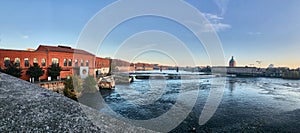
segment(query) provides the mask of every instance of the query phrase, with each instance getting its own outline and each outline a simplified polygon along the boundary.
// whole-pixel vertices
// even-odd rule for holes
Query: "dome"
[[[231,59],[229,62],[229,66],[231,67],[235,67],[236,65],[236,60],[235,62],[233,55]]]

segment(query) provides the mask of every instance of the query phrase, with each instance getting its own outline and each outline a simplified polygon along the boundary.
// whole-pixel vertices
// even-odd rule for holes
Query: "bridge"
[[[135,79],[174,79],[191,78],[200,78],[204,76],[211,75],[210,73],[197,72],[179,71],[178,72],[175,70],[165,70],[163,71],[156,70],[152,71],[138,71],[130,72],[128,73],[130,78]]]

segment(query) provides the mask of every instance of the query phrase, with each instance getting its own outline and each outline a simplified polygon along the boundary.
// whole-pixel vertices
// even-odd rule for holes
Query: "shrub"
[[[22,69],[23,68],[19,67],[18,63],[15,63],[11,61],[5,69],[1,70],[1,72],[6,73],[6,74],[11,75],[15,77],[20,78],[22,75]]]
[[[63,69],[58,65],[60,64],[52,64],[48,69],[48,75],[51,76],[51,79],[57,79],[57,76],[60,76],[60,71]]]
[[[97,91],[97,83],[94,77],[95,76],[88,75],[90,76],[88,76],[84,79],[82,87],[83,87],[83,93],[96,93]]]

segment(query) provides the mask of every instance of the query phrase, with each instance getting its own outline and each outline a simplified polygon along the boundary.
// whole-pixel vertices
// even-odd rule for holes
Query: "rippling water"
[[[108,107],[99,109],[101,112],[108,113],[114,116],[135,120],[148,120],[159,117],[167,112],[175,106],[182,108],[191,106],[192,108],[187,117],[179,123],[171,132],[222,132],[226,131],[235,132],[239,132],[243,131],[248,132],[296,132],[300,131],[300,82],[297,80],[290,80],[261,78],[209,78],[205,79],[175,80],[141,80],[128,85],[117,85],[115,90],[101,90],[101,93]],[[205,125],[199,126],[198,121],[200,115],[211,89],[224,89],[222,100],[217,110],[211,119]],[[165,131],[161,129],[163,125],[157,127],[157,131]],[[109,109],[113,110],[116,113],[109,113]],[[225,80],[225,85],[220,81]],[[180,114],[175,112],[175,116]]]

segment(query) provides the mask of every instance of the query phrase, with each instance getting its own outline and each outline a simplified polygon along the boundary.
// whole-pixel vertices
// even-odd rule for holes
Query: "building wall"
[[[134,63],[135,71],[147,71],[154,70],[154,65],[153,64],[141,63],[136,63],[135,65]]]
[[[79,67],[81,67],[81,60],[83,60],[83,64],[84,68],[86,65],[86,61],[88,61],[89,73],[91,75],[95,75],[95,70],[100,69],[104,72],[108,72],[109,64],[109,60],[106,60],[102,58],[101,59],[97,57],[97,60],[94,55],[90,54],[80,53],[76,53],[60,51],[53,51],[45,50],[45,48],[41,47],[39,47],[39,49],[35,51],[16,50],[12,50],[0,49],[0,66],[3,70],[5,68],[4,63],[4,58],[9,57],[11,62],[15,60],[15,58],[20,58],[20,66],[23,70],[22,74],[21,79],[25,80],[29,80],[30,77],[26,75],[26,72],[29,67],[25,67],[25,63],[24,59],[27,58],[29,59],[29,64],[33,66],[33,61],[35,57],[38,61],[37,63],[39,64],[41,68],[45,71],[44,75],[39,78],[42,80],[46,80],[48,76],[47,69],[52,63],[52,58],[57,58],[59,61],[59,66],[62,67],[62,72],[61,70],[60,76],[61,78],[65,78],[70,75],[70,76],[74,74],[79,74]],[[41,63],[42,59],[46,59],[46,65],[44,66],[43,67]],[[72,61],[72,65],[70,67],[69,64],[69,59],[73,60]],[[78,62],[78,66],[75,66],[75,60],[76,58]],[[103,66],[96,66],[96,63],[101,64],[103,64]],[[66,59],[67,63],[65,67],[64,63],[64,59]]]
[[[215,73],[226,73],[230,74],[245,75],[251,75],[255,74],[253,75],[262,74],[264,70],[265,69],[261,69],[254,67],[212,67],[212,72]]]
[[[100,74],[105,74],[109,73],[110,65],[110,59],[103,58],[97,57],[95,59],[95,66],[94,73],[96,73],[96,71],[100,71],[102,73]]]
[[[46,53],[42,52],[27,51],[13,50],[0,50],[0,66],[1,68],[5,68],[4,63],[4,58],[8,57],[9,59],[10,57],[10,61],[15,61],[16,58],[20,58],[20,66],[23,70],[21,71],[23,72],[21,78],[21,79],[28,80],[29,80],[30,77],[26,75],[26,72],[29,67],[27,67],[26,68],[24,59],[27,58],[29,59],[29,63],[32,65],[33,63],[33,59],[36,58],[38,59],[38,63],[41,67],[42,69],[46,71],[48,66],[42,66],[41,64],[41,60],[42,58],[46,58]],[[44,78],[47,77],[46,73],[40,78]],[[47,63],[47,60],[46,61]]]

